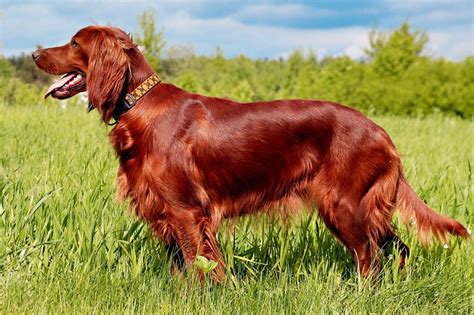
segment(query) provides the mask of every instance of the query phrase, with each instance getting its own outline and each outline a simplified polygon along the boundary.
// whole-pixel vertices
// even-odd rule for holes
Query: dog
[[[400,252],[400,267],[404,265],[410,249],[396,236],[391,220],[396,207],[405,223],[415,222],[421,242],[429,242],[432,236],[444,242],[447,233],[467,238],[470,233],[462,224],[430,209],[416,194],[405,178],[399,155],[387,132],[358,111],[333,102],[314,100],[280,100],[246,103],[191,93],[160,80],[131,39],[124,31],[114,27],[88,26],[78,31],[66,45],[37,50],[32,54],[35,64],[47,73],[64,76],[48,88],[45,97],[64,99],[87,90],[91,110],[96,108],[105,123],[116,122],[109,136],[120,163],[117,178],[117,194],[120,200],[128,200],[134,213],[150,224],[153,231],[164,243],[174,266],[181,270],[192,264],[198,255],[217,262],[217,266],[211,273],[212,279],[219,282],[225,279],[225,265],[216,240],[216,233],[222,220],[262,212],[291,214],[305,205],[318,209],[319,215],[332,233],[350,252],[361,275],[368,276],[380,269],[376,250],[395,244]]]

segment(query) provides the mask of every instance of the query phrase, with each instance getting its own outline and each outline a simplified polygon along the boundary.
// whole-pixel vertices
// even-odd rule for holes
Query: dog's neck
[[[130,68],[128,81],[126,89],[126,93],[130,93],[133,91],[148,78],[155,73],[151,66],[148,63],[144,57],[137,48],[131,50],[129,54],[130,60]]]
[[[130,67],[128,77],[121,96],[115,105],[112,116],[116,122],[108,125],[114,125],[119,121],[120,117],[133,107],[140,98],[134,93],[138,87],[142,88],[141,85],[152,79],[150,84],[156,85],[155,81],[161,81],[154,75],[155,73],[144,57],[137,48],[131,50],[129,54],[130,60]],[[148,90],[142,94],[144,95]]]

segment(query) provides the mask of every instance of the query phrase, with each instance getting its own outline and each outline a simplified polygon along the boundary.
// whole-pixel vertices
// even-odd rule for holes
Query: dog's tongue
[[[60,79],[51,85],[48,89],[44,96],[45,100],[55,89],[57,89],[61,87],[74,77],[77,74],[73,72],[65,75]]]

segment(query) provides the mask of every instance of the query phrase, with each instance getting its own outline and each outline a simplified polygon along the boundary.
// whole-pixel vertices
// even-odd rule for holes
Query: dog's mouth
[[[50,86],[44,96],[45,99],[50,95],[55,98],[60,99],[66,99],[86,90],[86,77],[84,73],[77,71],[73,71],[65,74],[57,81]]]

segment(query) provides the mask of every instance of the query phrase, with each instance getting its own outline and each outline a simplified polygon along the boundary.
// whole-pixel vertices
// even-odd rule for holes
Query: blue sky
[[[30,51],[38,44],[53,46],[66,42],[80,28],[90,24],[98,24],[118,26],[130,32],[138,31],[138,16],[145,10],[152,9],[156,12],[159,26],[164,28],[167,48],[182,45],[191,45],[198,54],[214,54],[216,46],[220,46],[228,57],[242,53],[255,58],[268,58],[285,57],[294,49],[314,49],[319,56],[330,55],[347,55],[360,59],[368,42],[368,33],[373,28],[388,30],[398,26],[407,19],[414,28],[426,31],[431,39],[425,54],[437,57],[442,56],[456,61],[473,54],[474,39],[474,24],[473,1],[465,0],[372,0],[292,1],[270,0],[266,1],[202,0],[115,1],[109,0],[96,1],[82,0],[61,1],[9,0],[0,0],[0,54],[8,56]]]

